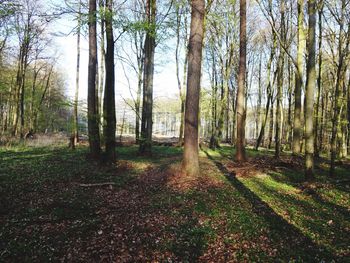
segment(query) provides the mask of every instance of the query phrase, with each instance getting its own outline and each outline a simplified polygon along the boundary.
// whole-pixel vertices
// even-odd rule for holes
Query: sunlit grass
[[[329,180],[325,170],[317,170],[316,181],[319,185],[311,189],[303,189],[304,176],[303,172],[288,168],[257,173],[251,176],[234,178],[232,180],[216,166],[214,161],[227,164],[233,161],[234,149],[230,146],[224,146],[214,151],[206,148],[200,152],[201,180],[215,180],[223,183],[203,189],[200,184],[180,191],[169,186],[150,191],[151,210],[164,211],[173,218],[182,221],[175,227],[170,225],[164,231],[174,238],[159,243],[160,251],[170,250],[185,261],[193,261],[212,245],[221,242],[229,249],[235,251],[235,259],[241,261],[270,261],[271,257],[289,261],[309,261],[313,259],[307,247],[300,247],[296,244],[286,244],[285,227],[289,225],[302,233],[297,235],[306,236],[326,251],[342,257],[350,252],[348,241],[350,225],[349,218],[350,194],[346,185],[337,184],[335,180]],[[101,222],[91,217],[97,209],[105,206],[102,200],[92,192],[79,187],[79,183],[113,182],[116,190],[126,190],[142,175],[155,168],[164,172],[179,169],[183,150],[179,147],[155,146],[151,156],[138,155],[138,146],[117,147],[118,160],[115,166],[108,167],[88,159],[88,147],[80,146],[74,151],[65,146],[58,147],[21,147],[0,148],[0,195],[6,196],[5,205],[12,215],[11,221],[32,220],[40,217],[58,220],[69,218],[86,221],[81,227],[72,226],[69,230],[69,235],[73,237],[82,235],[82,229],[87,228],[86,235],[96,230]],[[39,231],[35,235],[18,243],[10,242],[8,248],[19,254],[26,241],[31,248],[24,248],[28,253],[41,244]],[[266,150],[256,151],[248,148],[247,153],[250,159],[260,156],[273,155],[273,152]],[[20,197],[28,195],[32,203],[23,207],[15,207],[22,202]],[[34,192],[40,195],[51,195],[49,199],[43,196],[43,201],[31,197]],[[263,212],[266,208],[277,215],[272,218]],[[7,229],[3,229],[3,237],[12,235]],[[51,251],[39,250],[46,255],[50,255]],[[58,235],[49,242],[62,238]],[[283,220],[276,222],[276,217]]]
[[[309,193],[301,190],[298,184],[291,185],[290,180],[286,175],[273,173],[271,175],[267,174],[240,179],[243,183],[271,207],[275,212],[302,231],[305,235],[309,237],[317,243],[326,247],[334,253],[341,253],[349,248],[346,242],[349,233],[342,230],[346,229],[350,229],[349,215],[350,199],[350,194],[334,188],[330,186],[326,189],[322,188],[313,190]],[[284,182],[280,179],[284,177]],[[339,209],[339,205],[344,206]]]

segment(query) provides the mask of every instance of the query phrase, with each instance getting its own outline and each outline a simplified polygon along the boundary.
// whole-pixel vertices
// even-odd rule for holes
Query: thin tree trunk
[[[34,109],[36,85],[37,77],[40,71],[40,68],[38,71],[36,67],[37,66],[36,63],[35,63],[33,71],[34,71],[33,76],[32,86],[31,95],[31,102],[29,112],[30,110],[30,131],[33,132],[34,126]]]
[[[347,95],[347,128],[347,152],[349,155],[350,151],[350,76],[348,80]]]
[[[275,157],[278,158],[280,157],[281,147],[282,127],[283,109],[282,105],[283,87],[283,79],[284,73],[283,75],[284,67],[284,52],[282,48],[280,48],[280,52],[278,61],[277,70],[277,95],[276,110],[276,114],[275,147]],[[285,44],[286,37],[285,32],[285,2],[281,0],[281,37]]]
[[[300,146],[301,136],[301,93],[302,87],[303,65],[303,61],[305,36],[303,23],[304,19],[303,11],[304,5],[304,0],[298,0],[298,38],[297,57],[296,80],[295,84],[294,101],[295,99],[294,106],[294,112],[293,131],[293,135],[292,150],[293,154],[300,154],[301,150],[301,144]]]
[[[317,92],[316,107],[315,120],[314,147],[314,152],[316,157],[318,157],[320,148],[319,131],[320,113],[319,109],[320,103],[320,99],[322,91],[321,89],[322,87],[321,83],[322,77],[322,22],[323,4],[323,0],[321,0],[319,4],[318,17],[318,27],[319,31],[318,48],[319,53],[318,60],[318,67],[317,88]]]
[[[79,142],[78,121],[78,109],[79,89],[79,84],[80,64],[80,37],[81,19],[80,15],[81,9],[81,1],[79,1],[79,9],[77,31],[77,48],[76,69],[76,85],[75,89],[74,106],[74,117],[73,132],[74,140],[71,142],[73,143],[72,148],[75,148],[75,145]]]
[[[99,4],[100,12],[102,12],[100,26],[101,33],[100,44],[100,61],[98,73],[99,77],[98,84],[98,94],[99,104],[98,102],[99,109],[99,113],[100,117],[99,122],[100,126],[100,130],[104,130],[103,129],[104,124],[105,126],[103,113],[104,109],[104,98],[105,76],[105,55],[106,57],[105,50],[105,18],[106,14],[105,7],[105,0],[99,0]],[[103,141],[104,139],[102,135]]]
[[[240,53],[239,68],[238,79],[237,100],[236,105],[237,131],[236,150],[235,159],[238,161],[246,161],[245,144],[245,117],[246,119],[245,112],[245,87],[246,79],[245,81],[246,73],[246,50],[247,46],[246,31],[246,0],[240,0],[240,50],[239,48]]]
[[[271,48],[271,51],[269,59],[267,66],[267,76],[268,80],[267,91],[267,99],[265,111],[265,115],[260,131],[259,136],[256,143],[255,149],[258,150],[261,143],[263,141],[265,130],[266,125],[268,117],[270,105],[272,102],[272,90],[271,73],[271,69],[277,43],[275,34],[273,34],[274,38],[273,39],[273,44]]]
[[[191,0],[191,7],[192,10],[191,15],[190,36],[189,40],[188,63],[187,90],[186,95],[185,118],[184,149],[182,169],[185,174],[189,176],[197,176],[199,173],[198,146],[199,138],[198,134],[199,110],[200,83],[201,75],[202,51],[203,46],[204,28],[205,6],[205,0]]]
[[[269,128],[269,134],[268,138],[269,138],[268,144],[268,148],[271,149],[272,147],[274,124],[274,101],[271,97],[270,117]]]
[[[181,101],[180,121],[179,136],[179,145],[181,146],[183,143],[183,137],[184,121],[185,101],[185,96],[183,90],[181,83],[179,71],[179,60],[180,42],[180,38],[181,18],[180,9],[178,6],[176,10],[177,14],[177,18],[176,23],[177,21],[176,34],[177,38],[176,47],[175,57],[176,61],[176,73],[178,85],[180,101]],[[185,53],[184,72],[184,76],[186,75],[187,57],[187,39],[184,40],[186,51]],[[184,85],[183,87],[185,87],[185,80],[183,84]]]
[[[287,147],[290,151],[291,147],[291,142],[290,137],[291,139],[292,120],[291,117],[292,119],[292,88],[293,78],[293,74],[291,74],[292,70],[290,62],[290,60],[288,60],[288,105],[287,122],[287,126],[285,131],[286,135],[286,139]]]
[[[262,95],[262,85],[261,80],[262,62],[262,58],[260,55],[259,59],[259,63],[258,78],[258,93],[257,108],[256,119],[256,123],[255,138],[257,138],[258,140],[259,134],[259,127],[262,125],[260,124],[261,118],[261,113]]]
[[[341,34],[339,37],[338,49],[339,57],[337,68],[336,83],[335,87],[334,102],[334,112],[332,122],[331,147],[331,157],[330,172],[330,176],[335,176],[335,163],[337,152],[337,140],[338,138],[337,133],[340,127],[341,110],[343,106],[341,95],[342,90],[340,86],[345,85],[344,81],[346,69],[346,62],[344,67],[344,61],[345,57],[348,52],[350,40],[350,27],[348,24],[347,36],[346,41],[345,48],[343,48],[343,40]],[[342,34],[344,27],[344,19],[345,7],[346,5],[345,0],[342,0],[341,20],[339,24],[340,26],[339,32]]]

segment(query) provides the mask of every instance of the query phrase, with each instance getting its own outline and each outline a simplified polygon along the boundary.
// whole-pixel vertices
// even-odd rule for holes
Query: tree
[[[340,146],[338,140],[341,136],[341,113],[344,106],[343,102],[345,101],[343,97],[346,90],[345,85],[345,77],[347,69],[347,65],[346,60],[349,54],[350,38],[350,27],[349,23],[344,22],[350,19],[350,13],[346,18],[346,1],[342,0],[340,10],[335,11],[329,8],[333,16],[337,22],[339,26],[338,45],[337,54],[338,52],[338,57],[336,65],[335,84],[334,96],[333,111],[332,121],[331,140],[331,147],[330,151],[331,155],[330,174],[333,177],[335,173],[335,161],[337,156],[337,152],[340,152]],[[344,28],[345,24],[348,26],[347,30]]]
[[[88,75],[88,96],[87,100],[88,104],[88,130],[90,151],[91,157],[95,159],[99,158],[101,149],[100,148],[100,139],[99,130],[97,109],[96,94],[96,84],[97,62],[97,49],[96,26],[96,0],[89,0],[89,20],[88,24],[89,28],[89,52]]]
[[[105,121],[104,134],[106,150],[106,157],[107,161],[112,163],[115,162],[116,157],[115,150],[115,139],[116,125],[115,102],[115,82],[114,59],[114,48],[113,25],[112,23],[113,19],[112,0],[107,0],[106,4],[107,6],[107,11],[105,16],[106,40],[107,48],[105,60],[105,65],[106,75],[105,82],[104,105],[104,113],[103,113]]]
[[[180,100],[181,102],[181,109],[180,113],[181,115],[179,133],[179,145],[181,146],[183,143],[184,121],[185,105],[185,95],[183,90],[186,84],[187,57],[187,17],[185,13],[183,16],[182,12],[187,9],[184,3],[179,3],[176,7],[176,48],[175,52],[176,70],[176,74]],[[182,16],[184,19],[184,36],[182,36],[184,44],[183,45],[186,49],[185,56],[185,60],[183,64],[183,84],[181,83],[180,76],[180,65],[179,60],[180,54],[181,28]]]
[[[314,135],[315,133],[314,141],[315,139],[314,148],[315,156],[319,157],[319,153],[322,143],[321,139],[320,141],[321,136],[321,132],[319,132],[319,128],[320,124],[322,127],[321,116],[322,112],[320,112],[319,108],[322,89],[322,17],[324,5],[323,0],[320,0],[318,4],[318,32],[319,36],[318,37],[318,66],[317,87],[316,112],[315,115],[315,124]]]
[[[283,81],[284,59],[284,52],[282,48],[280,48],[280,52],[279,57],[277,64],[277,92],[276,113],[276,117],[275,144],[275,157],[278,158],[280,157],[281,147],[282,128],[283,112],[282,100],[283,86]],[[286,42],[285,18],[285,1],[281,1],[280,5],[281,21],[281,26],[280,32],[281,30],[281,41]]]
[[[306,102],[305,107],[305,175],[307,179],[313,178],[314,155],[314,137],[313,122],[314,100],[314,93],[316,82],[316,71],[315,67],[316,61],[315,55],[316,43],[316,5],[315,0],[309,0],[308,3],[309,25],[308,28],[308,45],[307,78],[307,83],[305,95]]]
[[[238,161],[245,161],[246,157],[245,150],[245,120],[246,116],[245,105],[245,95],[246,61],[246,49],[247,45],[246,36],[246,0],[240,0],[240,41],[239,54],[240,52],[238,79],[237,100],[236,105],[237,133],[236,146],[236,150],[235,159]]]
[[[298,40],[296,68],[296,78],[294,96],[295,96],[294,109],[293,133],[292,150],[293,154],[300,154],[301,150],[300,142],[301,138],[301,93],[303,81],[302,79],[303,75],[303,60],[305,40],[304,25],[303,27],[304,19],[303,11],[304,5],[304,0],[298,0],[298,32]]]
[[[78,109],[79,89],[79,84],[80,64],[80,42],[81,32],[80,34],[81,28],[81,0],[79,0],[78,15],[77,36],[77,54],[76,75],[76,85],[75,89],[74,106],[74,111],[73,109],[74,116],[73,133],[74,139],[72,147],[79,142],[78,123]]]
[[[200,85],[201,73],[202,53],[204,32],[205,0],[191,0],[191,18],[188,55],[188,65],[187,88],[186,95],[185,116],[184,149],[182,169],[185,174],[189,176],[195,176],[199,174],[198,145],[198,123],[199,107]]]
[[[147,25],[146,30],[146,35],[144,45],[144,53],[145,51],[144,60],[143,85],[143,95],[141,127],[141,137],[139,150],[141,154],[150,154],[152,145],[152,123],[153,101],[153,87],[154,65],[154,58],[156,42],[155,43],[156,31],[156,0],[147,0],[146,7],[146,21]]]

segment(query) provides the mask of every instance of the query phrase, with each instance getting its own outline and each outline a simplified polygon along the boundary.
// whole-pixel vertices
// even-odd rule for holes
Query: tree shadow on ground
[[[265,202],[236,178],[235,174],[229,171],[222,163],[211,156],[206,150],[202,149],[207,156],[216,166],[222,173],[230,183],[244,198],[251,203],[253,212],[264,219],[270,228],[271,232],[276,232],[280,235],[282,233],[285,234],[279,238],[281,242],[280,247],[289,247],[291,251],[280,251],[283,253],[289,253],[293,251],[295,254],[309,255],[310,257],[306,259],[304,257],[302,260],[314,260],[318,261],[335,259],[334,255],[324,247],[320,246],[308,237],[304,235],[301,231],[280,216]]]
[[[268,174],[274,181],[292,186],[297,188],[301,190],[305,194],[309,196],[317,203],[321,206],[325,207],[333,213],[337,213],[341,214],[345,218],[350,218],[350,211],[346,208],[340,205],[330,202],[326,200],[320,195],[318,190],[324,188],[328,190],[330,189],[343,192],[347,192],[350,190],[346,186],[338,183],[334,181],[326,180],[329,178],[320,178],[325,182],[316,183],[315,187],[310,187],[307,185],[305,186],[301,177],[302,172],[299,173],[292,170],[286,169],[281,172],[269,172]]]

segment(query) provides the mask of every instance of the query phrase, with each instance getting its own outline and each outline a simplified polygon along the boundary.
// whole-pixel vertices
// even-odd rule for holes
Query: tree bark
[[[284,65],[284,52],[282,48],[280,48],[280,51],[277,68],[277,96],[276,109],[275,142],[275,157],[278,158],[280,157],[281,147],[282,128],[283,110],[282,104],[283,88],[283,79],[284,73],[283,75]],[[285,23],[285,2],[281,0],[281,5],[280,9],[281,13],[281,37],[282,41],[286,42]]]
[[[191,19],[190,32],[188,56],[188,65],[187,88],[186,96],[185,117],[184,148],[182,171],[189,176],[197,176],[199,173],[198,146],[199,137],[198,132],[199,103],[202,56],[204,30],[205,4],[205,0],[191,0]]]
[[[96,27],[96,0],[89,0],[89,52],[88,75],[88,96],[87,100],[88,104],[88,126],[89,144],[91,157],[95,159],[99,159],[101,149],[100,148],[100,139],[99,130],[97,109],[96,96],[96,83],[97,61],[97,50]]]
[[[322,141],[319,140],[319,125],[321,117],[319,108],[320,104],[320,100],[322,91],[321,89],[322,87],[321,83],[322,79],[322,22],[323,4],[323,0],[319,1],[318,20],[318,27],[319,31],[318,48],[319,53],[318,56],[318,67],[317,88],[317,95],[316,104],[315,123],[314,152],[316,157],[320,156],[319,155],[320,147]]]
[[[292,149],[293,154],[300,154],[301,150],[301,146],[300,142],[301,138],[301,92],[303,81],[302,83],[303,71],[303,60],[305,40],[305,36],[303,23],[304,17],[303,10],[304,4],[304,0],[298,0],[298,38],[297,57],[296,80],[295,84],[294,101],[295,99],[294,106],[293,134]]]
[[[98,97],[99,101],[98,105],[99,109],[99,118],[100,116],[99,122],[100,130],[103,130],[104,124],[105,126],[103,113],[104,109],[104,98],[105,76],[105,55],[106,57],[105,50],[105,16],[106,12],[105,7],[105,0],[99,0],[99,6],[100,10],[103,14],[101,17],[100,28],[101,32],[100,45],[100,56],[99,60],[100,60],[98,73],[99,77],[98,84]]]
[[[73,111],[74,115],[73,134],[74,138],[72,147],[74,148],[75,145],[79,142],[78,121],[78,109],[79,89],[79,84],[80,64],[80,42],[81,14],[80,16],[81,8],[81,1],[79,1],[79,8],[78,12],[79,12],[78,16],[77,35],[77,48],[76,69],[76,85],[75,90],[74,105],[74,109]]]
[[[307,84],[305,94],[305,174],[306,180],[311,180],[314,176],[313,172],[314,164],[314,136],[313,123],[314,101],[314,92],[316,84],[316,71],[315,67],[316,61],[315,57],[316,41],[316,5],[315,0],[309,0],[308,3],[309,25],[308,32],[308,50],[307,73]]]
[[[183,75],[183,85],[181,83],[179,71],[179,61],[180,41],[181,17],[182,17],[180,13],[181,12],[180,7],[177,7],[176,12],[177,16],[176,25],[177,23],[176,31],[176,35],[177,37],[175,57],[176,61],[176,73],[178,85],[180,101],[181,102],[180,111],[180,118],[179,139],[179,145],[181,146],[183,143],[184,123],[185,101],[185,95],[183,89],[184,86],[185,88],[186,83],[186,79],[187,57],[187,34],[185,34],[184,44],[185,50],[185,57]],[[186,16],[185,19],[185,28],[187,25],[186,20]],[[187,30],[186,27],[185,30]]]
[[[156,26],[156,0],[147,0],[146,11],[148,27],[145,40],[144,48],[145,54],[144,60],[143,95],[141,130],[141,135],[139,151],[142,154],[150,154],[152,145],[152,128],[153,124],[152,122],[153,100],[153,87],[154,65],[155,44]]]
[[[334,111],[332,121],[331,146],[331,157],[330,172],[330,176],[335,176],[335,163],[337,152],[337,138],[338,140],[337,132],[340,127],[341,109],[343,104],[341,96],[342,89],[342,85],[345,85],[344,81],[346,69],[347,65],[344,60],[347,54],[349,49],[350,39],[350,26],[348,25],[347,35],[345,47],[343,47],[343,42],[342,33],[344,29],[344,20],[345,7],[346,5],[345,0],[342,0],[342,4],[341,15],[339,26],[340,26],[339,30],[340,34],[338,42],[338,49],[339,57],[337,67],[336,82],[335,86],[334,101],[334,106],[333,104]]]
[[[275,34],[273,34],[274,38],[273,39],[273,43],[271,49],[269,60],[267,66],[267,76],[268,80],[267,89],[267,100],[265,110],[265,115],[260,129],[259,136],[256,143],[255,149],[258,150],[261,143],[263,141],[265,130],[266,125],[268,117],[270,105],[272,102],[272,91],[271,86],[272,88],[271,75],[271,69],[277,43]]]
[[[237,95],[236,110],[237,126],[236,124],[237,129],[236,150],[235,159],[238,161],[246,161],[245,144],[245,95],[246,59],[246,49],[247,45],[246,34],[246,0],[240,0],[240,46],[239,51],[240,55],[239,63],[238,84]]]
[[[116,119],[115,108],[115,81],[114,48],[113,25],[113,15],[112,0],[107,0],[106,3],[107,8],[105,16],[106,40],[107,47],[105,61],[105,66],[106,74],[105,83],[104,106],[104,117],[105,121],[104,134],[105,141],[106,161],[112,163],[114,163],[116,159],[115,146]]]

